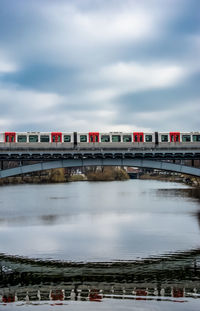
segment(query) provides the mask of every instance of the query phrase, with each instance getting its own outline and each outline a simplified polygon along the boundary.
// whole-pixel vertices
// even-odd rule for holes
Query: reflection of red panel
[[[136,291],[136,295],[141,296],[147,296],[147,291],[146,290],[138,289]]]
[[[5,142],[16,142],[16,133],[14,132],[5,132]]]
[[[60,132],[52,132],[51,135],[51,142],[57,142],[55,143],[59,142],[62,142],[62,133]]]
[[[184,290],[182,289],[173,289],[173,297],[177,298],[182,297],[184,297]]]
[[[63,300],[64,298],[64,294],[62,290],[56,290],[51,292],[51,296],[52,300]]]
[[[144,133],[142,132],[134,132],[133,135],[133,141],[136,142],[144,142]]]
[[[5,303],[10,303],[15,301],[15,296],[14,295],[10,295],[8,296],[4,295],[2,298],[2,301]]]
[[[169,133],[170,135],[170,142],[180,142],[180,132],[171,132]]]
[[[101,294],[100,296],[98,290],[92,290],[89,295],[89,300],[92,301],[96,301],[100,302],[102,298]]]
[[[99,142],[99,132],[89,132],[89,142],[93,142],[94,143],[95,142]]]

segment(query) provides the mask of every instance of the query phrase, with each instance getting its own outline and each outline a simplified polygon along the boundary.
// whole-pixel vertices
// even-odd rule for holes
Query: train
[[[50,146],[59,146],[65,149],[87,149],[93,147],[103,149],[120,149],[148,147],[148,148],[163,147],[170,147],[174,146],[187,147],[200,147],[200,132],[181,132],[175,131],[177,132],[0,132],[0,146],[5,145],[3,146],[33,147],[44,147],[45,149]]]
[[[147,132],[106,132],[49,132],[4,132],[0,134],[0,146],[6,145],[31,146],[39,147],[46,146],[59,145],[68,149],[80,148],[84,149],[90,147],[94,147],[106,149],[110,149],[114,148],[118,149],[140,147],[148,147],[152,148],[156,146],[164,147],[181,146],[195,146],[200,147],[200,132]]]

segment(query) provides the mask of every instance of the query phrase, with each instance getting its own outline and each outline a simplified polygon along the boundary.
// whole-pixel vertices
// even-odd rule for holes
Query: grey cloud
[[[155,129],[173,127],[172,122],[182,128],[186,127],[191,130],[198,125],[196,113],[190,114],[190,119],[186,119],[186,102],[197,111],[196,103],[200,97],[199,90],[199,74],[200,70],[198,40],[200,36],[198,16],[199,1],[171,0],[165,2],[161,0],[121,1],[117,0],[105,1],[63,1],[28,1],[23,0],[15,1],[9,1],[2,0],[0,4],[0,51],[6,53],[9,62],[16,65],[16,70],[0,76],[0,105],[1,111],[0,128],[7,127],[18,130],[41,129],[49,130],[57,128],[87,130],[88,126],[101,129],[108,127],[133,126]],[[179,79],[177,83],[169,83],[162,90],[158,84],[152,85],[144,82],[148,73],[148,66],[154,67],[159,66],[177,66],[187,73],[184,79]],[[143,68],[144,78],[127,74],[124,80],[120,80],[122,74],[111,70],[111,78],[102,74],[105,69],[120,64],[125,64],[125,70],[130,69],[133,63]],[[147,17],[148,23],[142,31],[137,29],[140,22],[134,12],[140,12],[143,22]],[[140,89],[134,86],[140,82]],[[152,82],[155,77],[152,70]],[[169,110],[175,112],[170,115]],[[183,114],[176,113],[183,110]],[[5,96],[4,92],[11,93]],[[34,109],[41,106],[40,110]]]

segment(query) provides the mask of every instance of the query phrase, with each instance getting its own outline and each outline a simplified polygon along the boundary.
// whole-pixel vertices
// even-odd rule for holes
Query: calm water
[[[181,184],[154,181],[130,180],[123,182],[81,182],[62,184],[5,186],[0,188],[0,302],[0,309],[22,309],[47,310],[51,304],[55,310],[59,309],[82,310],[89,310],[93,308],[100,310],[200,310],[200,239],[200,191]],[[95,306],[90,301],[96,301]]]

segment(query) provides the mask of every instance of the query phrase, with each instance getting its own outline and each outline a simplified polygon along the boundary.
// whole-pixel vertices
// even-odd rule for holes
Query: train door
[[[180,142],[180,132],[170,132],[170,142]]]
[[[51,135],[51,141],[56,143],[61,142],[62,142],[62,133],[60,132],[52,132]]]
[[[136,142],[144,142],[144,133],[142,132],[134,132],[133,135],[133,141]]]
[[[16,142],[16,133],[14,132],[6,132],[5,135],[5,142],[10,142],[8,143],[15,142]]]
[[[89,141],[90,143],[93,142],[91,143],[99,142],[99,132],[89,132]]]

